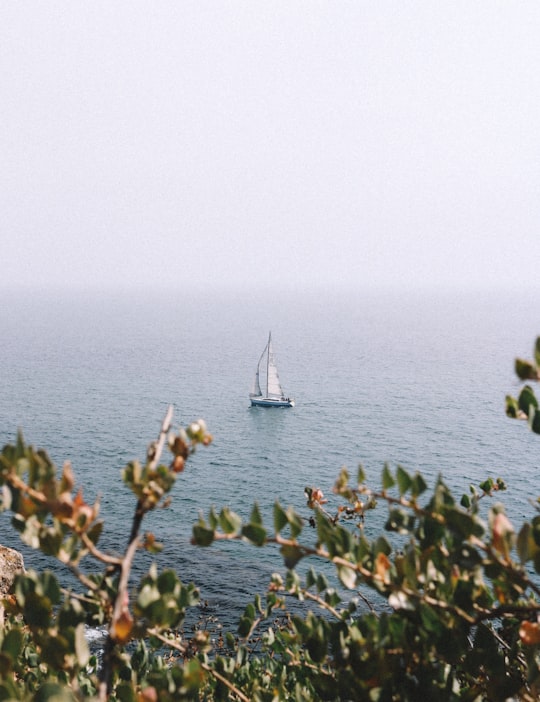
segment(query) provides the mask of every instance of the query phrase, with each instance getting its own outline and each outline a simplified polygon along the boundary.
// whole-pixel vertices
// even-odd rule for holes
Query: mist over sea
[[[156,438],[168,404],[174,404],[176,426],[203,416],[215,440],[209,448],[198,450],[175,486],[170,509],[156,511],[144,526],[165,543],[165,552],[157,558],[161,567],[175,567],[184,581],[195,580],[209,606],[230,624],[256,592],[264,592],[271,571],[284,569],[276,552],[240,544],[216,544],[207,550],[190,546],[191,527],[201,510],[228,505],[246,517],[257,500],[270,527],[272,503],[277,498],[306,515],[304,486],[319,486],[332,501],[331,488],[341,466],[347,465],[353,475],[361,462],[375,487],[385,461],[423,472],[431,486],[440,472],[458,495],[488,476],[504,478],[510,489],[501,497],[515,522],[534,513],[528,499],[540,495],[539,467],[540,439],[504,416],[504,396],[519,389],[512,369],[515,356],[529,357],[540,328],[531,296],[496,293],[266,293],[247,290],[243,293],[209,294],[0,293],[0,442],[14,442],[19,427],[29,443],[46,449],[59,467],[68,458],[89,502],[101,495],[101,514],[106,523],[102,546],[120,552],[126,542],[135,500],[120,479],[121,468],[132,458],[144,459],[148,443]],[[296,398],[295,409],[250,409],[248,396],[256,364],[271,329],[284,392]],[[0,543],[23,550],[27,567],[42,567],[50,561],[22,546],[7,514],[0,514]],[[368,516],[367,534],[377,533],[385,514]],[[141,553],[137,573],[147,570],[151,557]]]

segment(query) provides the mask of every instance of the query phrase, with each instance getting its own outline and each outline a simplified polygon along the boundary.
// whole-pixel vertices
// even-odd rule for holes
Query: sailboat
[[[282,389],[279,378],[272,345],[271,333],[270,331],[268,341],[262,353],[258,363],[252,390],[250,394],[251,406],[270,407],[294,407],[295,403],[293,399],[285,396]],[[264,394],[261,389],[260,380],[261,372],[262,367]]]

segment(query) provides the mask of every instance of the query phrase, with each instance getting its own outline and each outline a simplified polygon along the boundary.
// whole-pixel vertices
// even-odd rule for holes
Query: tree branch
[[[235,686],[230,681],[215,670],[200,660],[199,663],[204,670],[227,687],[229,690],[243,702],[250,702],[250,699]],[[175,641],[169,639],[160,633],[155,629],[151,629],[147,632],[157,638],[171,648],[178,650],[180,653],[185,654],[186,650],[184,646]]]
[[[128,583],[134,557],[139,545],[139,532],[142,521],[149,508],[139,499],[137,503],[127,548],[124,556],[116,566],[120,571],[117,593],[113,605],[113,611],[104,650],[103,661],[99,676],[99,691],[98,698],[100,702],[105,702],[111,690],[112,676],[112,667],[114,648],[117,638],[116,624],[128,606]],[[149,464],[149,468],[155,468],[159,462],[170,426],[173,414],[173,408],[170,404],[163,421],[154,454]]]

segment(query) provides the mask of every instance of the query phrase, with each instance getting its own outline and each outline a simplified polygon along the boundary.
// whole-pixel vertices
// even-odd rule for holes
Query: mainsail
[[[267,397],[276,398],[281,398],[283,394],[277,370],[271,339],[271,334],[270,334],[267,346],[268,351],[267,370]]]

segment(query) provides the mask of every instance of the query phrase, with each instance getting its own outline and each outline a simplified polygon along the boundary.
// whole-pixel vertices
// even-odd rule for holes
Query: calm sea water
[[[246,517],[256,500],[271,524],[271,507],[276,497],[305,513],[304,486],[320,486],[328,495],[340,467],[363,464],[377,486],[384,461],[422,471],[431,484],[440,472],[459,494],[489,475],[506,479],[510,488],[504,499],[510,516],[517,521],[533,513],[528,500],[540,493],[539,468],[540,439],[504,416],[504,396],[519,386],[512,372],[515,355],[529,357],[540,327],[532,297],[500,294],[302,294],[274,296],[250,291],[243,294],[206,295],[4,294],[0,295],[0,443],[14,442],[18,426],[32,445],[46,448],[58,466],[70,459],[88,502],[100,493],[106,526],[104,544],[113,551],[124,548],[134,502],[120,480],[120,469],[130,459],[144,456],[148,442],[156,437],[169,402],[173,404],[178,425],[203,416],[215,438],[211,447],[198,451],[174,489],[172,507],[153,513],[146,526],[167,544],[159,563],[176,568],[185,581],[195,580],[210,605],[226,623],[232,621],[256,591],[263,592],[271,572],[282,567],[278,555],[241,544],[214,545],[211,549],[196,549],[189,544],[191,527],[201,510],[228,505]],[[255,367],[271,328],[284,392],[297,398],[295,409],[268,410],[249,407],[248,395]],[[0,542],[20,549],[20,544],[4,513],[0,517]],[[27,567],[43,567],[43,559],[24,549]],[[143,554],[137,564],[139,574],[148,567],[149,557]],[[373,517],[366,528],[376,531],[382,518]]]

